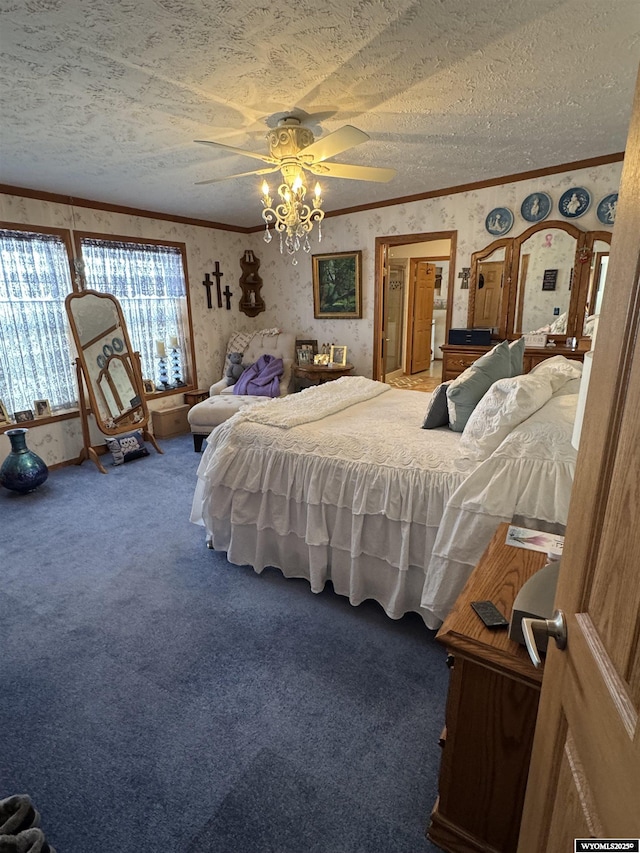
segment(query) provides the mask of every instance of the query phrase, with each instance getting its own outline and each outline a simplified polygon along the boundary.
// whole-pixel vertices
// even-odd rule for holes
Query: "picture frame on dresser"
[[[296,339],[296,347],[297,363],[302,364],[313,363],[315,355],[318,353],[318,347],[317,340],[309,339],[310,340]]]
[[[330,354],[329,363],[334,365],[345,366],[347,363],[347,347],[343,345],[336,346],[332,345],[330,349]]]

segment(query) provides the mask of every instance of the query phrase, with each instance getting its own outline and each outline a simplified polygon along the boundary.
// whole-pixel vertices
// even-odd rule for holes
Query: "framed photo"
[[[317,340],[306,340],[296,339],[296,348],[297,360],[299,364],[308,364],[314,362],[314,357],[318,351]]]
[[[313,359],[314,357],[311,349],[298,347],[297,350],[297,361],[299,365],[305,365],[313,363]]]
[[[23,410],[21,411],[14,412],[14,418],[17,423],[21,423],[30,421],[34,420],[34,414],[32,410]]]
[[[362,251],[356,251],[312,256],[312,266],[314,301],[314,317],[332,319],[353,319],[362,317],[362,294],[361,287],[362,265]]]
[[[40,418],[51,417],[52,413],[49,401],[46,399],[39,400],[34,400],[34,407],[35,415],[36,419]]]
[[[10,423],[10,419],[6,408],[1,399],[0,402],[0,425],[2,425]]]
[[[147,379],[143,379],[143,386],[145,394],[150,394],[154,393],[156,389],[153,380]]]
[[[347,362],[347,346],[333,346],[332,344],[330,352],[330,363],[341,366],[345,366]]]

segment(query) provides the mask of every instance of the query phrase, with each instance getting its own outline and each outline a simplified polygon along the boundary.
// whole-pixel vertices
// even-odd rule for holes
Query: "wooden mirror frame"
[[[77,353],[76,366],[80,413],[84,445],[76,464],[81,464],[86,459],[91,459],[102,473],[108,473],[100,462],[97,450],[103,449],[103,445],[95,446],[91,445],[88,418],[89,413],[93,414],[98,428],[106,436],[115,436],[135,430],[141,430],[144,438],[150,442],[159,454],[163,452],[148,429],[148,424],[150,416],[144,393],[139,354],[132,349],[127,327],[119,301],[112,295],[89,289],[70,293],[64,302]],[[106,334],[114,331],[118,328],[124,342],[124,351],[111,357],[121,361],[130,380],[138,403],[131,405],[118,416],[109,419],[109,424],[104,418],[97,397],[97,390],[95,386],[95,371],[91,371],[87,362],[85,350]],[[119,322],[113,327],[105,330],[87,342],[82,342],[73,308],[76,301],[88,296],[109,301]],[[85,396],[85,388],[89,399],[88,408]],[[105,368],[101,368],[98,377],[103,375]]]
[[[503,246],[505,250],[504,268],[506,276],[502,294],[498,332],[492,336],[499,340],[519,338],[521,333],[515,333],[516,306],[521,247],[528,238],[539,231],[553,229],[561,230],[575,237],[577,241],[573,270],[574,270],[571,293],[568,309],[566,333],[558,335],[548,335],[549,339],[563,342],[569,337],[583,337],[583,323],[588,295],[590,263],[594,244],[598,239],[611,244],[611,231],[583,231],[572,223],[558,220],[545,220],[530,227],[517,237],[509,238],[499,238],[471,256],[471,270],[469,282],[469,294],[467,324],[469,328],[473,328],[478,279],[478,265]]]

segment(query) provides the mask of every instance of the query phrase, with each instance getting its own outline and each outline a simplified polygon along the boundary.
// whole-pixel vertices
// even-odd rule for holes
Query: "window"
[[[172,337],[178,338],[181,360],[181,379],[188,382],[189,364],[186,346],[188,319],[185,267],[183,257],[184,247],[179,244],[155,243],[151,241],[116,240],[81,233],[78,237],[84,268],[85,287],[114,295],[120,302],[134,349],[140,352],[143,377],[157,377],[156,341],[163,341],[168,349]]]
[[[33,408],[33,400],[48,399],[53,411],[77,405],[76,383],[64,302],[72,287],[69,259],[71,254],[68,233],[59,229],[17,230],[2,228],[0,232],[0,397],[9,413]]]

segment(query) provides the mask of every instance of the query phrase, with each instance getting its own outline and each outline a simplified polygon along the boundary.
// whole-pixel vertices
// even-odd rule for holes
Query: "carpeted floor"
[[[421,853],[436,850],[423,836],[435,797],[447,678],[444,651],[416,615],[393,622],[372,601],[356,608],[327,590],[314,596],[305,581],[286,580],[274,569],[257,576],[251,568],[229,566],[224,556],[205,549],[203,531],[187,521],[199,455],[193,453],[190,435],[161,442],[165,451],[100,474],[92,464],[55,470],[39,490],[25,497],[0,489],[0,551],[3,555],[0,594],[0,797],[29,792],[40,811],[47,839],[62,853]]]

